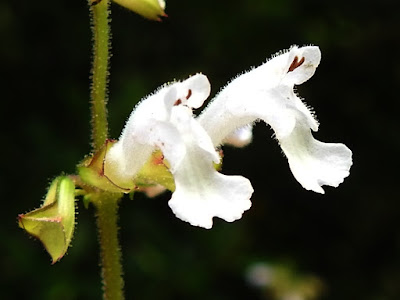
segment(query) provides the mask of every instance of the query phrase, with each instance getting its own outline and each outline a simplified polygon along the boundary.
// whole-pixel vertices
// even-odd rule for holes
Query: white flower
[[[249,124],[244,126],[237,129],[226,137],[223,141],[223,144],[228,144],[237,147],[243,147],[251,143],[253,137],[252,130],[252,125]]]
[[[318,131],[318,123],[311,112],[296,95],[293,89],[294,85],[298,85],[308,80],[314,73],[320,61],[321,55],[318,47],[312,46],[299,48],[295,46],[288,51],[273,58],[261,66],[239,76],[230,82],[214,99],[198,118],[200,123],[212,139],[214,146],[218,146],[231,138],[235,131],[259,119],[263,120],[272,127],[284,153],[288,159],[290,168],[295,178],[305,189],[323,193],[322,185],[338,186],[349,174],[349,170],[352,164],[352,151],[342,144],[332,143],[323,143],[313,138],[311,131]]]
[[[208,228],[212,228],[212,217],[218,217],[230,222],[241,218],[244,211],[249,209],[251,205],[250,199],[253,189],[249,180],[241,176],[226,176],[217,172],[214,167],[214,163],[219,163],[220,158],[208,134],[193,116],[192,108],[199,108],[210,94],[210,85],[206,76],[198,74],[182,82],[178,82],[165,86],[146,99],[139,103],[131,115],[117,143],[113,145],[107,154],[105,161],[105,172],[112,181],[123,182],[134,180],[135,176],[154,151],[159,148],[168,162],[175,181],[175,189],[170,200],[169,205],[177,217],[193,225]]]

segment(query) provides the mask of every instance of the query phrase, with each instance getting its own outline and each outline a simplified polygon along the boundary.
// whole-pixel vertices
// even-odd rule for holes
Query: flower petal
[[[230,222],[241,218],[243,212],[251,207],[250,197],[254,191],[249,180],[241,176],[228,176],[218,173],[213,166],[213,162],[217,162],[217,153],[214,149],[211,140],[195,119],[191,118],[185,123],[180,123],[182,118],[176,118],[175,122],[180,131],[186,150],[185,155],[177,168],[172,172],[174,176],[176,188],[169,203],[169,205],[177,217],[188,222],[192,225],[207,228],[212,228],[212,217],[218,217]],[[181,111],[175,115],[183,114],[185,112]],[[173,109],[179,110],[179,107]]]
[[[301,125],[297,125],[290,135],[280,140],[280,144],[288,160],[290,168],[294,176],[297,180],[305,189],[324,194],[322,186],[327,185],[335,187],[342,183],[345,177],[349,176],[349,171],[352,164],[352,151],[343,144],[335,143],[324,143],[314,139],[309,128]]]
[[[319,65],[321,58],[321,53],[318,47],[310,46],[299,48],[297,46],[293,46],[288,53],[289,58],[285,69],[286,73],[284,76],[285,84],[288,85],[299,85],[311,78],[314,74],[318,65]]]
[[[183,96],[187,101],[188,106],[192,108],[197,108],[201,107],[210,94],[211,88],[210,84],[206,76],[202,74],[197,74],[190,77],[186,80],[181,83],[179,89],[181,92],[182,90],[184,94],[180,97],[182,100]]]
[[[212,217],[218,217],[228,222],[232,222],[241,218],[242,214],[251,207],[250,197],[254,191],[249,180],[241,176],[229,176],[223,175],[215,171],[212,166],[201,164],[206,162],[201,160],[195,160],[196,165],[189,169],[180,170],[174,174],[176,187],[171,199],[168,203],[176,216],[182,220],[189,222],[191,225],[203,227],[209,229],[213,225]],[[194,168],[197,172],[193,172]]]
[[[185,144],[188,143],[195,145],[204,151],[204,155],[206,155],[210,162],[218,163],[220,162],[220,158],[214,147],[210,138],[206,131],[202,127],[197,120],[194,119],[190,108],[183,106],[177,106],[173,108],[171,116],[171,121],[176,127],[179,132],[180,136]],[[186,149],[188,147],[185,145]]]
[[[261,119],[271,126],[287,157],[292,171],[295,177],[305,188],[318,192],[323,192],[321,185],[337,186],[348,175],[351,164],[351,152],[346,146],[339,144],[327,144],[314,140],[311,134],[311,130],[318,131],[318,123],[309,109],[296,95],[293,90],[295,84],[300,84],[309,79],[314,73],[320,61],[321,55],[318,47],[309,46],[300,48],[293,47],[287,52],[273,58],[263,65],[237,77],[222,90],[207,107],[199,117],[198,120],[210,136],[215,146],[219,145],[228,139],[237,129]]]
[[[174,161],[178,163],[179,159],[184,155],[185,149],[182,145],[181,139],[179,133],[173,125],[165,121],[161,121],[150,119],[146,122],[142,123],[143,127],[131,127],[137,130],[125,130],[125,135],[116,143],[112,147],[107,154],[105,162],[105,174],[114,182],[125,182],[133,179],[150,156],[157,148],[168,154],[167,159]],[[163,142],[168,140],[168,143]]]
[[[215,146],[220,145],[228,136],[239,128],[252,123],[258,119],[262,119],[273,128],[277,136],[286,136],[294,129],[296,122],[294,112],[298,111],[302,112],[313,130],[318,130],[318,124],[308,109],[296,95],[293,90],[294,84],[308,79],[314,72],[319,63],[320,52],[317,46],[309,46],[301,48],[293,47],[287,52],[275,57],[258,67],[235,78],[215,97],[201,114],[198,119],[212,139]],[[295,56],[298,64],[293,64]],[[300,73],[302,69],[305,74]],[[304,54],[309,56],[300,56]]]
[[[237,147],[244,147],[251,143],[253,137],[252,128],[252,123],[251,125],[247,125],[240,128],[239,128],[224,139],[223,143],[231,145]]]
[[[139,102],[131,114],[118,141],[111,148],[108,152],[105,158],[105,173],[113,182],[125,182],[133,179],[136,174],[148,159],[154,150],[172,145],[174,143],[181,145],[179,132],[175,128],[169,121],[172,108],[177,95],[177,87],[180,83],[178,82],[173,84],[165,86],[159,89],[152,95]],[[185,149],[178,147],[174,147],[175,151],[170,151],[171,155],[182,156]],[[167,146],[162,142],[165,139],[171,142]]]

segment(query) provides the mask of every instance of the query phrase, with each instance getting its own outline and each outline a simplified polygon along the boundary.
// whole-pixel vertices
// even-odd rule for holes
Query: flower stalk
[[[93,58],[91,90],[90,96],[91,98],[92,132],[92,144],[95,152],[104,145],[108,135],[107,111],[106,106],[108,98],[108,80],[109,70],[110,48],[110,33],[109,18],[110,12],[109,8],[110,0],[102,0],[96,4],[92,3],[90,7],[92,19],[93,49]]]
[[[124,299],[123,289],[124,285],[124,281],[122,276],[121,253],[118,237],[118,204],[122,194],[102,192],[97,194],[92,195],[91,200],[96,209],[97,226],[99,237],[101,262],[102,270],[101,270],[103,289],[103,299],[112,300],[120,300]]]
[[[107,109],[106,108],[108,97],[108,84],[110,49],[110,21],[109,17],[110,13],[110,0],[103,0],[99,2],[93,2],[89,1],[92,19],[93,49],[93,58],[91,90],[92,140],[93,151],[97,152],[103,147],[107,139],[108,135]],[[90,194],[90,200],[94,205],[96,209],[97,225],[99,237],[101,270],[103,289],[103,298],[109,300],[119,300],[124,299],[123,290],[124,283],[122,275],[121,252],[118,237],[118,203],[123,194],[119,193],[113,193],[101,191]]]

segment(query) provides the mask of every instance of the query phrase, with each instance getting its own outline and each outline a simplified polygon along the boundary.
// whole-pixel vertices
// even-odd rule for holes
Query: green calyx
[[[68,176],[59,176],[51,184],[45,199],[41,207],[25,214],[18,215],[19,226],[27,232],[41,241],[52,259],[53,264],[61,259],[65,254],[71,242],[74,230],[75,220],[75,186],[73,181]]]
[[[131,10],[144,17],[151,20],[160,21],[160,17],[165,17],[166,15],[164,11],[165,7],[165,3],[164,0],[112,0],[116,3],[130,10]]]
[[[155,151],[136,176],[135,181],[139,189],[144,188],[149,185],[159,184],[163,186],[167,189],[171,191],[175,191],[175,184],[173,176],[169,170],[169,163],[165,160],[163,155],[161,151]]]
[[[176,190],[173,177],[168,168],[168,164],[160,151],[155,151],[135,177],[130,180],[122,180],[111,174],[105,169],[104,164],[107,152],[116,141],[107,140],[103,147],[96,153],[90,157],[86,158],[78,167],[78,174],[83,183],[89,188],[93,188],[108,192],[117,193],[129,193],[133,191],[138,191],[145,190],[147,187],[159,184],[172,191]]]
[[[134,189],[135,185],[133,181],[121,182],[116,183],[109,178],[105,173],[104,164],[105,157],[108,151],[115,142],[111,140],[107,140],[103,147],[102,147],[92,156],[85,159],[78,167],[78,173],[82,181],[89,186],[105,191],[117,193],[128,193]]]

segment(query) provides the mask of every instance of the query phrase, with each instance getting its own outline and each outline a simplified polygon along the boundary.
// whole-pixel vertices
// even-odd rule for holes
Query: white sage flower
[[[234,132],[230,134],[223,140],[223,144],[228,144],[237,147],[242,147],[246,146],[250,143],[251,143],[253,136],[252,129],[252,125],[248,124],[235,130]]]
[[[326,185],[337,187],[349,174],[349,170],[352,164],[352,152],[345,145],[336,143],[323,143],[313,138],[311,131],[318,131],[318,124],[313,115],[303,102],[297,97],[294,91],[294,85],[298,85],[308,80],[314,73],[320,62],[321,54],[318,47],[310,46],[299,48],[295,46],[288,51],[271,59],[262,65],[233,79],[213,100],[197,119],[212,139],[214,146],[222,145],[225,141],[230,142],[231,137],[237,135],[237,130],[246,125],[251,125],[257,120],[263,120],[272,127],[284,153],[288,159],[290,168],[297,181],[306,189],[321,193],[325,193],[321,186]]]
[[[107,153],[105,161],[105,172],[110,179],[115,182],[123,182],[134,180],[135,176],[154,151],[160,149],[167,161],[175,182],[175,189],[170,200],[169,205],[177,217],[195,226],[211,228],[213,223],[213,217],[218,217],[230,222],[241,218],[244,211],[249,209],[251,205],[250,199],[253,189],[249,180],[241,176],[227,176],[215,171],[214,163],[219,163],[220,158],[208,134],[193,116],[192,109],[199,108],[210,94],[210,85],[206,75],[198,74],[182,82],[177,82],[163,87],[154,94],[140,102],[132,113],[119,139]]]

